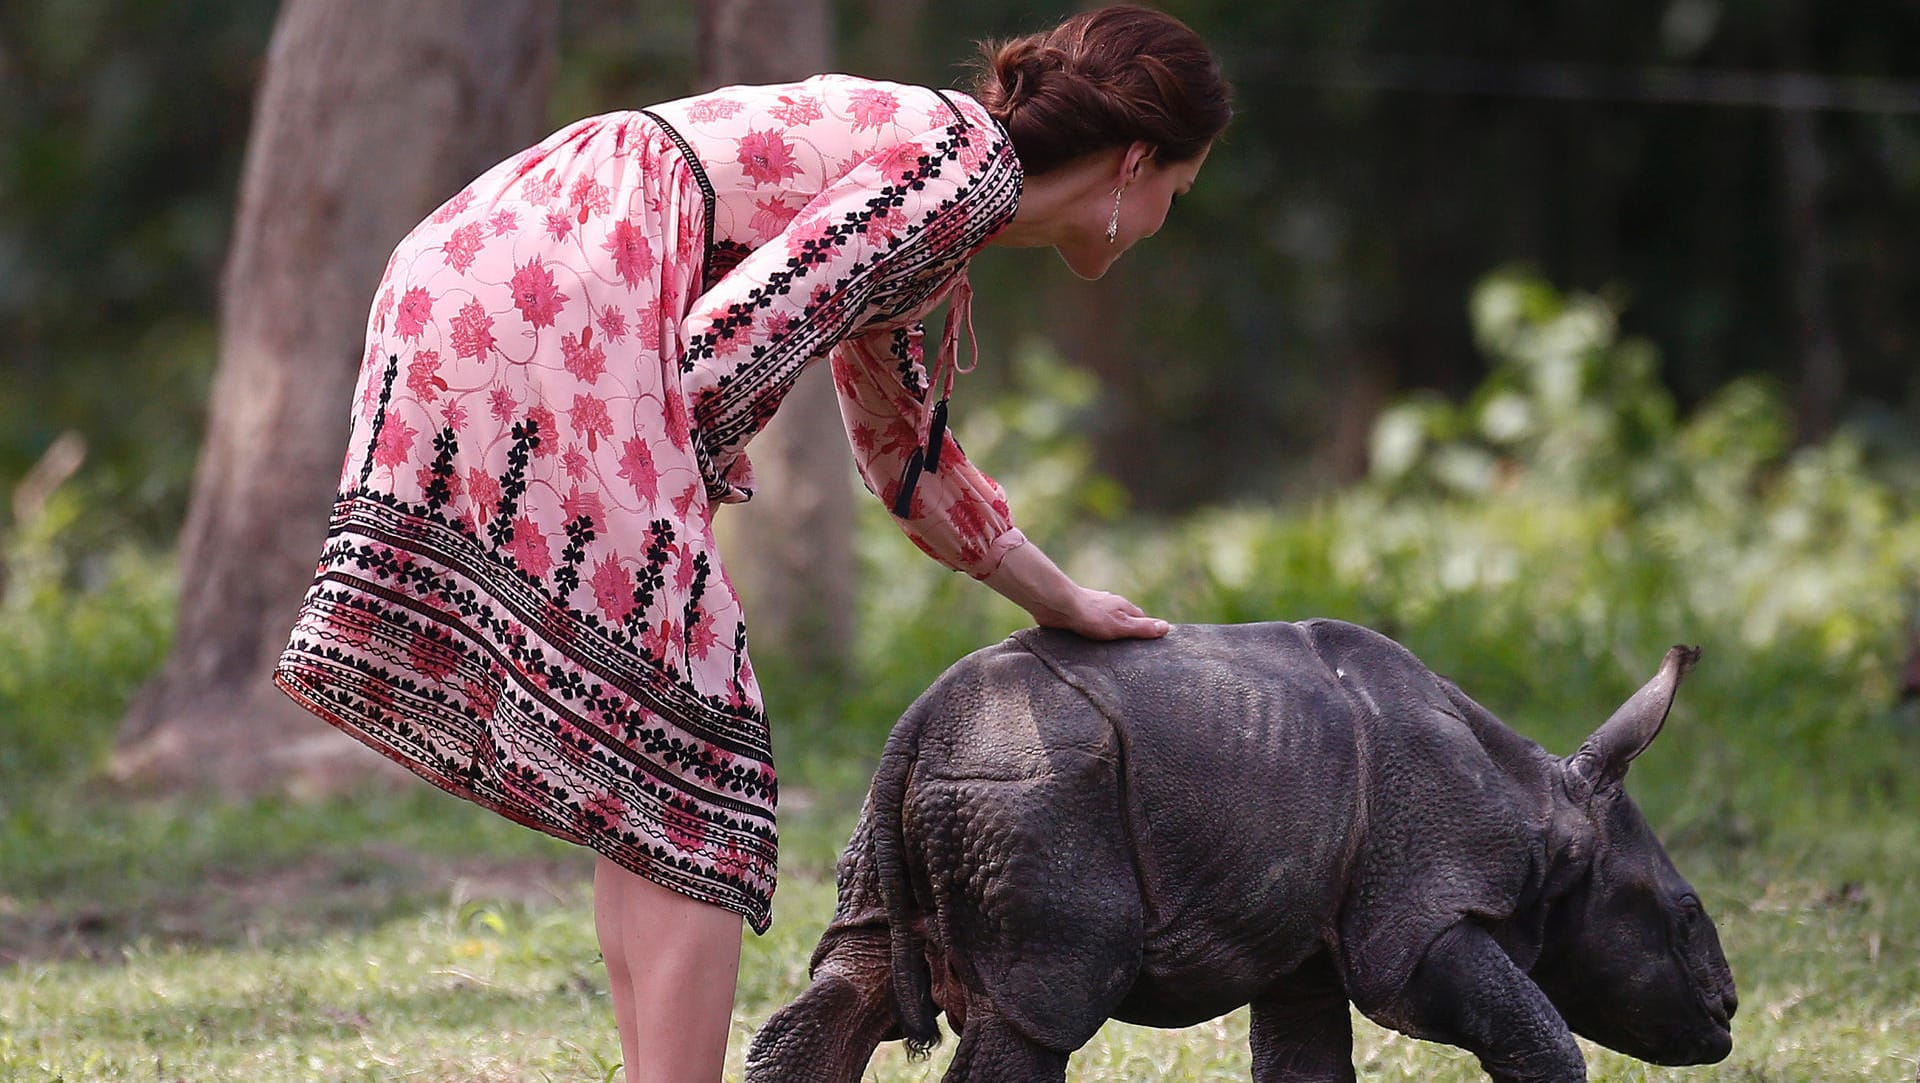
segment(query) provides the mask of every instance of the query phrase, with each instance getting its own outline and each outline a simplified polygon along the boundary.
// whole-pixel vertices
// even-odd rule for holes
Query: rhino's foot
[[[1047,1049],[1021,1033],[988,1006],[975,1001],[968,1006],[967,1022],[954,1057],[943,1077],[943,1083],[1064,1083],[1069,1054]]]
[[[756,1035],[748,1054],[745,1077],[748,1083],[858,1083],[876,1046],[895,1023],[882,989],[865,989],[838,973],[819,976],[800,997],[774,1014]]]

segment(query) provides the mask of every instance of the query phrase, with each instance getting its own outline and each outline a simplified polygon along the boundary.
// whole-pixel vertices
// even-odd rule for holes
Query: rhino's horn
[[[1682,678],[1699,659],[1700,648],[1676,645],[1669,650],[1658,673],[1634,694],[1566,761],[1566,778],[1584,794],[1624,778],[1630,764],[1659,735]]]

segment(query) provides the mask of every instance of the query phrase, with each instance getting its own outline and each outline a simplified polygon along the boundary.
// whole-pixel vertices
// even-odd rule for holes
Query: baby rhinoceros
[[[748,1060],[749,1081],[858,1081],[878,1041],[903,1037],[922,1050],[936,1037],[936,1011],[961,1035],[946,1081],[1063,1081],[1068,1058],[1110,1017],[1156,1027],[1186,1027],[1250,1003],[1253,1078],[1259,1082],[1353,1080],[1349,1003],[1387,1028],[1470,1050],[1494,1080],[1566,1083],[1587,1078],[1574,1033],[1641,1059],[1675,1065],[1717,1062],[1729,1054],[1736,992],[1712,922],[1621,785],[1630,763],[1656,736],[1696,650],[1674,647],[1655,676],[1568,758],[1556,758],[1512,730],[1393,641],[1354,624],[1320,621],[1178,628],[1163,640],[1101,644],[1050,631],[1027,631],[961,660],[912,706],[890,736],[859,824],[838,868],[838,907],[812,958],[812,985],[758,1033]]]

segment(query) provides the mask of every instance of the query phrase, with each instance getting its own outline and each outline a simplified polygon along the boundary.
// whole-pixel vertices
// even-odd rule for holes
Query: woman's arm
[[[1029,541],[1007,552],[995,570],[982,581],[1030,613],[1039,626],[1070,630],[1092,639],[1155,638],[1165,635],[1171,627],[1167,621],[1147,616],[1138,606],[1120,595],[1082,587],[1063,572],[1038,546]]]
[[[1011,510],[1003,489],[973,464],[950,433],[936,470],[920,470],[907,502],[900,499],[910,461],[915,461],[929,427],[930,406],[919,325],[853,337],[836,347],[830,358],[841,412],[857,468],[865,484],[894,513],[894,522],[920,549],[944,565],[985,580],[1009,550],[1025,544],[1025,536],[1013,525]]]
[[[711,498],[727,503],[745,499],[746,443],[764,426],[807,362],[860,332],[861,326],[913,301],[925,270],[960,264],[1014,212],[1020,175],[1011,151],[990,127],[953,121],[878,152],[850,169],[798,212],[780,234],[760,245],[695,301],[682,325],[684,385],[693,408],[694,436]]]
[[[1040,626],[1068,629],[1094,639],[1154,638],[1168,631],[1166,622],[1147,617],[1124,597],[1079,586],[1014,526],[1004,491],[969,460],[957,442],[950,438],[937,470],[921,473],[906,516],[893,520],[917,546],[943,564],[972,575],[1029,612]],[[836,389],[859,471],[869,488],[890,507],[896,507],[904,467],[920,442],[927,409],[918,327],[857,337],[841,344],[832,354]]]

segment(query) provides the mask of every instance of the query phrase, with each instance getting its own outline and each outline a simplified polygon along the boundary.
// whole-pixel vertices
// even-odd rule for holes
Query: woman
[[[712,509],[749,498],[755,482],[743,450],[811,359],[828,355],[860,473],[919,546],[1025,607],[1037,622],[1101,639],[1161,636],[1168,627],[1120,596],[1077,585],[1014,527],[1003,493],[944,436],[946,403],[971,305],[965,264],[983,245],[1053,246],[1079,276],[1097,279],[1132,243],[1157,231],[1229,118],[1228,91],[1203,43],[1172,17],[1123,6],[1079,15],[1053,30],[993,47],[973,96],[833,75],[782,86],[743,87],[577,122],[484,174],[417,227],[393,254],[371,313],[353,431],[328,541],[275,680],[306,707],[448,791],[597,852],[594,907],[630,1082],[719,1077],[737,969],[741,918],[765,931],[774,879],[774,770],[740,608],[712,542]],[[944,301],[950,309],[928,364],[920,318]]]

